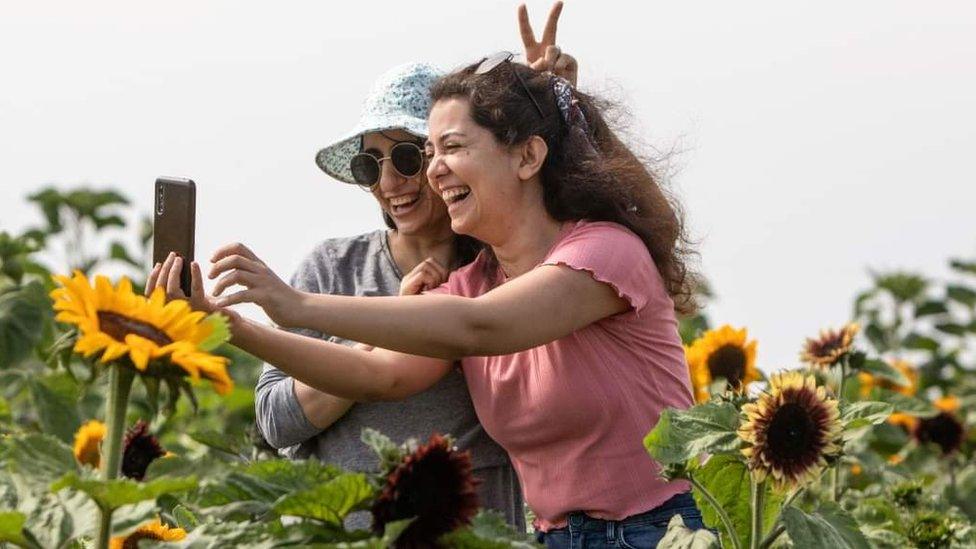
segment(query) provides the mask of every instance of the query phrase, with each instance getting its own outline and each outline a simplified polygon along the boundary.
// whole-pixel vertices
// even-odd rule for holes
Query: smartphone
[[[191,179],[161,177],[156,179],[154,189],[153,256],[153,264],[164,262],[170,252],[174,252],[183,259],[180,281],[181,288],[186,296],[190,296],[191,283],[190,266],[194,258],[195,224],[195,203],[196,185]]]

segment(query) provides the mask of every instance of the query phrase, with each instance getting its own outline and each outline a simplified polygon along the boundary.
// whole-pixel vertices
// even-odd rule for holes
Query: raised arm
[[[232,338],[231,343],[276,367],[309,388],[337,397],[354,401],[399,400],[420,392],[430,387],[449,371],[451,363],[443,360],[360,346],[354,348],[284,331],[251,321],[228,309],[221,309],[216,299],[206,296],[200,266],[195,262],[191,265],[192,285],[190,301],[193,309],[226,314],[231,321]],[[178,287],[178,277],[160,277],[161,272],[180,271],[180,260],[171,257],[170,264],[155,267],[146,286],[154,287],[158,284]],[[290,291],[297,291],[284,284]]]
[[[367,298],[303,293],[277,282],[277,276],[246,247],[236,243],[218,250],[210,277],[223,276],[215,287],[215,295],[236,284],[247,288],[216,300],[221,307],[250,301],[263,307],[272,319],[284,326],[303,327],[401,352],[438,358],[450,361],[466,356],[498,355],[520,351],[560,338],[596,321],[628,309],[629,305],[610,285],[595,280],[589,273],[555,265],[539,267],[477,298],[442,295]]]

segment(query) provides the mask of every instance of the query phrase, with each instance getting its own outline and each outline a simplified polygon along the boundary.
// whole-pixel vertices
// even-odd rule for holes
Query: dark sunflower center
[[[920,420],[916,430],[916,438],[922,442],[932,442],[938,445],[944,454],[948,454],[960,447],[963,440],[963,426],[953,415],[943,412],[933,417]]]
[[[738,387],[745,377],[746,359],[746,355],[742,348],[734,345],[726,345],[719,348],[708,357],[707,365],[713,379],[721,377],[726,379],[731,386]]]
[[[132,319],[120,314],[101,311],[97,313],[100,330],[119,342],[123,342],[128,334],[134,334],[140,336],[153,342],[160,346],[164,346],[172,343],[172,339],[166,334],[154,326],[144,322]]]
[[[787,402],[780,406],[771,420],[767,431],[766,438],[768,449],[766,455],[773,460],[780,463],[800,460],[805,457],[809,459],[810,454],[816,452],[815,446],[817,430],[817,424],[805,408],[797,403]]]
[[[842,341],[840,337],[830,337],[817,343],[813,349],[815,355],[820,356],[829,356],[842,348]]]

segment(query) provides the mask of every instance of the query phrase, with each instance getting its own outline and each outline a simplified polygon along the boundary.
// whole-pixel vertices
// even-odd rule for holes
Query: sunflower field
[[[184,300],[167,301],[162,293],[143,296],[152,223],[135,215],[126,198],[117,192],[78,188],[64,192],[52,188],[27,197],[44,223],[20,234],[0,232],[0,547],[54,548],[215,547],[534,547],[531,535],[509,529],[500,516],[479,510],[468,454],[456,450],[449,435],[395,444],[381,433],[367,430],[362,440],[377,453],[379,469],[366,475],[313,461],[281,460],[255,430],[253,390],[261,362],[229,345],[225,318],[191,310]],[[704,314],[683,319],[681,327],[696,404],[688,410],[666,410],[642,442],[668,478],[689,480],[709,530],[690,531],[675,517],[660,547],[709,548],[901,548],[976,547],[976,465],[973,461],[976,390],[976,261],[951,260],[952,280],[936,280],[917,273],[874,273],[872,286],[857,294],[850,316],[818,334],[798,334],[796,367],[766,374],[760,369],[762,344],[750,338],[746,327],[716,324]],[[372,530],[349,529],[345,519],[354,512],[372,514]]]

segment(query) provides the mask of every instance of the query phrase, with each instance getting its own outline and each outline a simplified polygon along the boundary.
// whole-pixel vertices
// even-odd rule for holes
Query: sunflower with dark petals
[[[144,524],[126,536],[117,536],[112,538],[109,545],[110,549],[138,549],[140,541],[146,540],[170,542],[183,540],[186,536],[186,531],[181,528],[170,527],[164,524],[158,519]]]
[[[855,337],[859,330],[859,325],[855,323],[848,323],[838,330],[822,330],[818,338],[808,338],[800,354],[800,360],[810,366],[825,369],[838,363],[851,351]]]
[[[450,440],[435,433],[428,442],[406,456],[387,477],[385,485],[372,508],[373,528],[376,533],[382,533],[386,524],[399,520],[416,517],[397,539],[396,548],[403,549],[439,547],[438,538],[459,527],[470,523],[477,511],[479,503],[476,487],[479,482],[472,475],[472,466],[469,451],[461,452],[451,446]]]
[[[965,439],[966,430],[965,426],[956,414],[960,406],[959,400],[954,396],[947,396],[935,400],[934,405],[941,413],[929,418],[918,418],[912,432],[913,436],[920,444],[933,443],[937,445],[944,456],[950,455],[960,449]]]
[[[705,402],[710,398],[709,389],[714,380],[723,378],[728,382],[728,386],[738,391],[743,390],[752,382],[760,379],[760,374],[756,366],[756,354],[757,342],[748,340],[746,328],[737,330],[728,324],[717,329],[708,331],[686,348],[686,357],[696,401]]]
[[[157,438],[149,433],[147,422],[140,420],[126,432],[123,444],[121,471],[125,477],[141,481],[144,477],[150,463],[157,459],[166,455]]]
[[[771,477],[775,489],[785,490],[805,485],[817,479],[829,460],[839,456],[841,450],[840,437],[842,429],[837,400],[828,394],[823,386],[817,386],[814,377],[796,371],[771,375],[769,390],[760,395],[756,401],[742,406],[745,419],[737,434],[747,445],[742,450],[754,480],[759,483]]]

